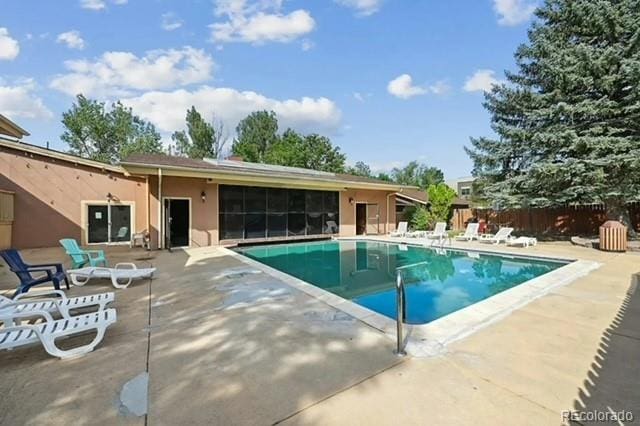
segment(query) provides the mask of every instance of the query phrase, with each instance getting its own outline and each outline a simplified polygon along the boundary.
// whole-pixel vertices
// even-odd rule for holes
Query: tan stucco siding
[[[191,219],[190,246],[197,247],[217,245],[219,240],[218,225],[218,184],[208,183],[206,179],[165,176],[162,179],[162,197],[187,198],[191,199]],[[158,217],[159,212],[158,195],[158,176],[149,176],[150,196],[150,208],[152,247],[158,248],[159,231],[161,227]],[[203,203],[201,195],[204,190],[206,197]]]
[[[58,240],[62,238],[74,238],[81,242],[84,226],[83,201],[93,201],[106,202],[108,193],[112,194],[114,200],[135,203],[134,230],[140,231],[146,228],[146,187],[144,178],[127,177],[121,174],[50,158],[3,147],[0,151],[0,189],[15,191],[15,217],[13,225],[12,246],[18,248],[50,247],[59,245]]]
[[[357,190],[349,189],[340,193],[340,236],[356,236],[356,203],[378,204],[379,210],[379,234],[384,234],[390,232],[395,229],[395,197],[388,194],[393,194],[393,192],[370,190]],[[353,199],[353,204],[349,203],[349,199]]]

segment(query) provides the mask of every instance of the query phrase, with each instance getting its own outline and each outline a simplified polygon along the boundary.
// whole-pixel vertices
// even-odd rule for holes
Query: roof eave
[[[383,190],[393,192],[402,191],[403,188],[414,188],[393,184],[380,184],[372,182],[364,182],[352,181],[341,179],[327,179],[297,176],[286,176],[273,174],[268,176],[260,173],[253,173],[249,171],[237,170],[232,171],[190,167],[124,161],[119,164],[132,173],[139,174],[147,174],[154,175],[158,169],[162,170],[165,175],[167,171],[173,171],[175,176],[195,177],[199,177],[233,181],[243,179],[237,179],[238,175],[244,178],[261,179],[267,182],[271,181],[290,182],[298,186],[304,186],[305,183],[344,188],[362,189]]]

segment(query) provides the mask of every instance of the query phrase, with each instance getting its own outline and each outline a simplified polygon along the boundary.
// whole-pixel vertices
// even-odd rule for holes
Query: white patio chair
[[[43,318],[44,322],[32,324],[24,324],[0,327],[0,349],[12,349],[39,342],[50,355],[63,359],[83,355],[93,350],[102,340],[107,327],[116,322],[116,309],[107,309],[91,313],[55,320],[47,311],[41,311],[37,314]],[[96,330],[96,335],[90,343],[70,349],[62,350],[56,344],[55,340]],[[13,318],[32,318],[35,311],[16,314]]]
[[[467,226],[464,234],[456,236],[454,240],[461,241],[471,241],[474,239],[478,238],[479,223],[469,223]]]
[[[78,269],[67,270],[67,274],[74,285],[80,286],[84,285],[92,278],[110,279],[115,288],[126,288],[131,284],[134,279],[150,278],[157,268],[146,268],[138,269],[136,265],[132,263],[117,263],[114,268],[94,267],[86,267]]]
[[[515,246],[528,247],[537,245],[537,239],[533,237],[519,236],[521,237],[514,238],[510,238],[506,240],[506,245],[511,246]]]
[[[513,232],[513,228],[508,227],[504,227],[499,229],[495,235],[481,235],[478,241],[483,243],[494,244],[498,244],[502,242],[506,242],[509,238],[511,233]]]
[[[0,295],[0,320],[8,325],[14,325],[14,315],[34,312],[37,317],[41,311],[45,311],[51,314],[57,313],[62,317],[67,319],[71,318],[70,310],[81,309],[96,306],[99,311],[104,310],[108,304],[114,301],[114,292],[101,293],[69,298],[60,290],[48,290],[37,292],[22,293],[11,299]]]
[[[392,237],[403,237],[407,234],[408,226],[408,222],[404,221],[400,222],[399,223],[397,229],[389,234]]]

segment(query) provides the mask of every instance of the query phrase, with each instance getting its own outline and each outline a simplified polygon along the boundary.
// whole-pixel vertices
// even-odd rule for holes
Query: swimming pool
[[[340,241],[286,244],[240,248],[235,250],[248,257],[390,318],[396,318],[396,292],[395,288],[396,270],[400,270],[404,278],[406,293],[406,322],[410,324],[425,324],[564,266],[569,262],[464,251],[460,250],[439,249],[372,241]]]

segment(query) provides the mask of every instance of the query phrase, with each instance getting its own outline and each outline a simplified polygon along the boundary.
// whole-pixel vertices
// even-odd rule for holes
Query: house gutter
[[[158,168],[157,172],[158,176],[158,248],[160,249],[164,248],[163,228],[162,224],[164,223],[162,216],[162,169]]]

